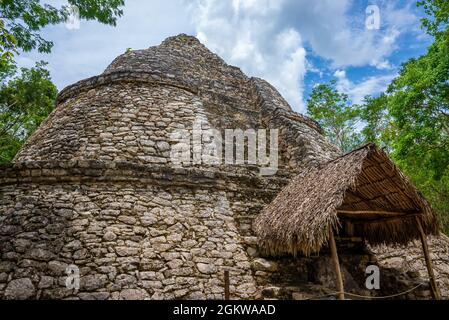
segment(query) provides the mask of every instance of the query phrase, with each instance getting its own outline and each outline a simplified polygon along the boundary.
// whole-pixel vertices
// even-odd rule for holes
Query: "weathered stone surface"
[[[38,287],[39,289],[43,289],[52,287],[54,283],[54,278],[49,276],[42,276],[39,282]]]
[[[424,258],[422,246],[420,241],[416,241],[405,247],[398,247],[394,248],[382,246],[372,248],[381,266],[388,268],[396,269],[405,271],[410,278],[417,280],[422,280],[427,281],[428,275]],[[428,245],[431,253],[431,257],[433,264],[433,268],[442,297],[449,297],[449,237],[442,235],[439,237],[428,237]],[[420,297],[426,298],[426,293],[420,293]]]
[[[120,296],[119,296],[121,300],[142,300],[147,299],[150,297],[148,293],[145,290],[141,289],[125,289],[120,292]]]
[[[89,291],[95,290],[104,287],[108,280],[106,276],[104,275],[88,275],[81,277],[80,285],[84,290]]]
[[[79,298],[82,300],[105,300],[109,298],[110,297],[110,293],[108,292],[93,292],[89,293],[81,293],[79,294]]]
[[[138,248],[124,247],[116,247],[116,251],[118,256],[134,256],[138,255],[139,251],[139,249]]]
[[[273,261],[269,261],[265,259],[261,258],[257,258],[253,260],[253,268],[256,270],[261,271],[265,271],[272,272],[276,271],[278,267],[277,263]]]
[[[53,256],[52,252],[51,252],[47,250],[37,248],[32,250],[31,249],[30,256],[31,258],[36,260],[47,261],[51,260]]]
[[[215,273],[217,269],[216,268],[213,264],[198,263],[197,266],[198,270],[202,273],[206,274],[210,274]]]
[[[67,264],[59,261],[54,260],[56,261],[50,261],[48,264],[48,270],[50,275],[60,276],[65,274],[67,266],[68,266]]]
[[[0,283],[4,283],[6,282],[8,278],[8,274],[4,272],[2,273],[0,273]]]
[[[103,239],[107,241],[114,241],[117,237],[115,233],[111,231],[109,231],[104,234]]]
[[[5,290],[4,297],[7,299],[21,300],[28,299],[34,296],[36,292],[35,288],[33,284],[30,279],[26,278],[20,279],[15,279],[9,282]]]

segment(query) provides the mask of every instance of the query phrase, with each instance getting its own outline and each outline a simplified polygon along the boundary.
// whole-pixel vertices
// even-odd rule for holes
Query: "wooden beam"
[[[344,300],[344,289],[341,271],[340,268],[339,262],[336,245],[332,229],[332,227],[329,227],[329,245],[331,253],[331,257],[334,267],[336,278],[336,285],[338,292],[338,299],[340,300]]]
[[[363,242],[363,238],[361,237],[335,237],[336,241],[338,240],[341,241],[360,242]]]
[[[378,211],[376,212],[381,214],[375,215],[376,211],[353,211],[341,210],[337,210],[338,216],[344,219],[350,219],[353,223],[361,222],[365,223],[366,222],[376,222],[392,220],[397,219],[407,218],[419,216],[423,214],[422,212],[412,213],[403,213],[393,212],[387,213],[387,211]]]
[[[422,245],[427,269],[429,276],[430,284],[433,298],[437,300],[440,300],[441,298],[434,273],[432,263],[430,256],[426,238],[426,234],[424,232],[420,219],[416,216],[416,220],[418,228],[420,235]]]
[[[224,277],[225,295],[225,300],[229,300],[230,298],[230,285],[229,274],[229,270],[225,270],[224,273]]]
[[[372,214],[379,215],[396,215],[399,216],[408,214],[403,212],[387,211],[386,211],[366,210],[337,210],[337,213],[341,214],[356,215]]]

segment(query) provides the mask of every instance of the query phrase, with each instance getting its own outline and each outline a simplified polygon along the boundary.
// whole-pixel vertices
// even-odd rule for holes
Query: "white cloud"
[[[338,91],[346,93],[354,104],[361,104],[365,96],[370,95],[375,95],[380,93],[386,90],[390,82],[395,78],[396,74],[391,74],[379,76],[372,76],[365,79],[356,83],[353,82],[348,79],[345,70],[336,70],[334,74],[337,80],[336,86]]]
[[[398,38],[405,32],[418,28],[419,23],[413,11],[414,1],[398,2],[383,0],[374,1],[379,5],[381,16],[381,30],[365,30],[365,8],[355,8],[353,0],[234,0],[230,1],[216,0],[156,0],[150,1],[128,0],[125,5],[123,17],[118,20],[117,27],[104,26],[96,22],[81,21],[80,30],[67,30],[63,24],[46,28],[43,33],[45,37],[56,42],[51,55],[42,55],[34,53],[22,55],[21,60],[25,65],[31,60],[45,59],[51,62],[49,66],[53,79],[60,88],[87,77],[101,73],[110,62],[129,47],[139,49],[160,43],[164,38],[180,33],[196,34],[200,40],[230,63],[242,68],[247,74],[264,78],[276,86],[297,111],[304,111],[303,91],[305,74],[309,71],[322,75],[322,69],[344,69],[349,66],[373,66],[384,71],[393,68],[388,58],[396,48]],[[374,91],[382,84],[382,79],[367,78],[362,84],[367,91]],[[308,61],[305,46],[309,49],[307,53],[319,56],[325,62],[314,65]],[[348,84],[355,96],[357,90]]]
[[[81,21],[79,30],[69,30],[62,24],[46,27],[43,31],[44,38],[54,41],[55,45],[51,54],[25,53],[20,56],[21,61],[35,60],[44,60],[49,62],[49,68],[53,80],[60,89],[82,79],[99,74],[120,54],[124,53],[127,48],[140,49],[159,44],[164,38],[181,33],[194,33],[193,26],[190,21],[188,9],[185,0],[156,0],[150,1],[130,0],[125,3],[123,16],[118,18],[116,27],[108,26],[92,21]],[[60,5],[67,1],[53,0],[51,4]]]
[[[382,69],[391,67],[386,59],[396,48],[396,41],[401,34],[419,25],[418,19],[411,10],[410,5],[399,7],[391,1],[377,1],[380,8],[381,25],[379,30],[370,30],[365,28],[366,10],[349,11],[353,2],[348,0],[336,1],[293,1],[287,8],[287,16],[291,15],[294,20],[294,14],[299,13],[295,26],[301,33],[305,41],[309,43],[316,54],[325,58],[330,59],[334,68],[340,68],[350,66],[361,66],[370,65]]]
[[[255,0],[245,1],[235,0],[231,2],[219,0],[198,1],[192,8],[198,38],[202,41],[212,50],[221,56],[229,63],[239,66],[249,75],[262,77],[272,83],[291,104],[296,110],[304,110],[303,94],[303,81],[306,70],[306,52],[303,46],[301,35],[297,30],[287,27],[279,29],[279,23],[276,19],[282,11],[282,1],[266,0]]]
[[[365,9],[358,12],[348,12],[353,4],[351,0],[323,0],[319,1],[297,0],[234,0],[230,2],[218,0],[198,0],[191,5],[197,35],[207,46],[220,55],[228,62],[239,66],[248,74],[262,77],[273,83],[297,111],[304,111],[303,91],[304,85],[304,76],[307,71],[320,72],[307,61],[304,46],[309,44],[314,54],[330,61],[331,68],[344,68],[350,66],[373,66],[380,70],[388,70],[393,68],[388,59],[396,48],[396,43],[399,36],[417,24],[417,18],[412,12],[409,4],[399,7],[389,1],[379,1],[381,20],[381,30],[369,30],[365,28]],[[383,79],[368,79],[364,86],[369,91],[374,91],[388,76]]]

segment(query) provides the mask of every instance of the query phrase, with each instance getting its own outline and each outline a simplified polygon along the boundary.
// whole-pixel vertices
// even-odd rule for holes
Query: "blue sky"
[[[48,27],[43,30],[43,37],[54,41],[55,46],[51,54],[24,53],[19,56],[19,65],[28,66],[41,59],[48,61],[52,77],[59,89],[82,79],[101,73],[113,59],[128,48],[139,49],[159,44],[164,38],[181,33],[196,35],[202,42],[232,65],[236,65],[249,75],[261,77],[271,82],[290,103],[296,111],[305,112],[307,97],[314,85],[336,78],[339,90],[348,93],[354,103],[359,103],[366,94],[375,95],[384,90],[388,84],[397,74],[399,65],[408,59],[423,54],[431,40],[420,29],[420,19],[423,13],[421,8],[416,8],[414,0],[257,0],[125,0],[124,15],[119,19],[116,27],[107,26],[94,22],[81,21],[79,29],[70,30],[64,24]],[[378,5],[381,28],[372,30],[366,28],[365,22],[367,18],[366,9],[368,5]],[[55,0],[46,2],[56,5],[64,4],[66,1]]]

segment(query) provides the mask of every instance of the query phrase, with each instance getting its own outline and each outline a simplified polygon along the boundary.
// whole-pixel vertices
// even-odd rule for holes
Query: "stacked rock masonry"
[[[194,37],[180,35],[165,40],[161,45],[144,50],[131,51],[116,58],[103,74],[79,82],[66,88],[59,94],[55,110],[30,138],[11,164],[1,166],[0,174],[0,299],[146,299],[222,299],[224,295],[223,271],[230,270],[230,291],[232,299],[277,298],[306,298],[334,290],[332,270],[325,251],[321,256],[265,258],[259,253],[258,242],[252,231],[252,220],[292,177],[306,167],[320,164],[338,156],[340,151],[323,137],[321,128],[312,120],[295,112],[273,87],[263,80],[247,76],[212,53]],[[211,164],[206,161],[180,165],[173,164],[171,151],[176,142],[173,134],[176,130],[192,134],[196,123],[203,129],[279,129],[279,168],[273,176],[260,176],[260,164],[248,165]],[[343,252],[341,256],[346,285],[355,292],[373,295],[398,290],[425,280],[423,262],[417,259],[408,267],[407,254],[388,248],[380,249],[378,262],[373,252],[364,247]],[[448,256],[442,245],[447,238],[432,239],[431,249],[438,253],[434,258],[443,296],[448,296]],[[382,266],[387,284],[382,292],[366,292],[364,269],[370,263],[378,263]],[[80,288],[67,287],[67,270],[79,269]],[[429,297],[424,289],[408,298]]]

